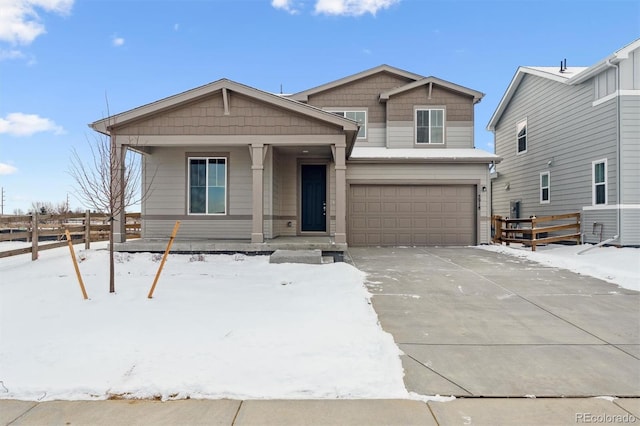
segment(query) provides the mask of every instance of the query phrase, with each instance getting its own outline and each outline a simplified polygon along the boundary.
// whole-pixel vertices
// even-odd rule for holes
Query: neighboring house
[[[586,242],[596,242],[619,235],[614,244],[640,246],[640,38],[590,67],[566,67],[566,61],[559,67],[520,67],[517,71],[486,128],[494,133],[496,154],[503,158],[492,177],[492,213],[511,218],[525,218],[575,212],[582,212],[582,231]]]
[[[474,148],[474,106],[484,94],[434,77],[426,77],[384,65],[291,96],[275,95],[225,79],[95,122],[90,127],[111,137],[121,156],[129,148],[143,154],[143,185],[153,187],[142,204],[142,239],[166,238],[175,221],[181,220],[179,238],[186,240],[240,240],[255,245],[278,237],[325,236],[342,249],[348,245],[465,245],[489,242],[490,236],[489,165],[500,157]],[[115,240],[124,242],[124,229],[118,229]]]

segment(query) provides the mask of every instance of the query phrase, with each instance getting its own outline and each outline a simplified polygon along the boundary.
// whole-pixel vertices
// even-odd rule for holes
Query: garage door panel
[[[475,245],[475,185],[351,185],[349,195],[349,245]]]

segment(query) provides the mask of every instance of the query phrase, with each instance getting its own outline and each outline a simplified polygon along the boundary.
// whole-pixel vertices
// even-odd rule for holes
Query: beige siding
[[[488,243],[490,239],[490,214],[488,181],[489,177],[488,167],[484,164],[375,164],[349,163],[347,170],[347,184],[386,183],[439,184],[467,184],[476,185],[477,194],[480,198],[480,208],[477,212],[477,243],[482,244]],[[487,188],[486,192],[482,192],[482,187]]]
[[[473,113],[473,97],[454,92],[434,85],[431,94],[431,98],[429,98],[429,86],[425,85],[393,96],[387,101],[387,121],[413,121],[414,107],[418,105],[428,106],[429,105],[446,107],[446,121],[459,121],[472,122],[474,118]]]
[[[386,143],[386,126],[380,123],[373,123],[373,125],[370,124],[367,130],[367,139],[357,139],[355,146],[360,147],[384,147]]]
[[[251,230],[252,198],[252,181],[250,156],[247,147],[234,147],[205,150],[201,147],[195,149],[188,147],[174,148],[155,148],[153,155],[145,156],[144,167],[145,185],[150,187],[149,195],[143,204],[143,238],[165,238],[178,218],[182,221],[180,231],[180,238],[249,238]],[[187,158],[190,152],[200,155],[228,154],[228,216],[195,217],[187,215]],[[171,224],[167,232],[167,222]]]
[[[274,222],[278,230],[277,234],[283,236],[296,236],[296,218],[297,206],[296,202],[297,198],[297,181],[296,158],[292,155],[283,154],[278,152],[276,147],[275,157],[274,180],[278,189],[277,204],[274,202]],[[292,223],[291,227],[286,226],[288,222]]]
[[[442,145],[435,144],[431,146],[426,145],[419,147],[450,148],[473,148],[473,123],[459,122],[451,122],[447,120],[445,124],[445,143]],[[414,121],[409,122],[396,121],[389,122],[388,133],[388,148],[411,148],[416,147],[414,133]]]
[[[254,100],[234,92],[229,92],[229,115],[224,114],[222,98],[221,94],[214,94],[204,99],[166,111],[161,112],[152,117],[141,120],[137,122],[125,125],[117,129],[117,133],[123,135],[253,135],[342,134],[342,129],[337,126],[332,126],[322,122]]]
[[[313,95],[309,96],[308,104],[319,107],[367,107],[369,114],[368,119],[369,123],[384,123],[386,120],[385,104],[379,102],[379,94],[385,91],[402,86],[413,81],[402,77],[385,72],[380,73]]]

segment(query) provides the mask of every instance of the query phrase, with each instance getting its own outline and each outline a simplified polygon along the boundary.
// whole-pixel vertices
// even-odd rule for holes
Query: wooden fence
[[[0,258],[29,253],[32,253],[32,260],[36,260],[38,256],[38,251],[56,248],[67,245],[65,232],[68,228],[73,243],[84,243],[87,250],[92,242],[109,240],[109,217],[103,213],[73,213],[58,215],[43,215],[37,214],[26,216],[6,216],[0,217],[0,242],[31,242],[30,246],[9,250],[3,250],[0,243]],[[141,213],[126,213],[126,238],[140,238],[141,232]]]
[[[531,246],[532,251],[536,251],[536,245],[564,241],[574,241],[579,245],[581,241],[580,225],[581,217],[581,213],[574,213],[558,215],[539,217],[534,216],[528,219],[510,219],[497,215],[492,216],[492,225],[495,231],[493,239],[493,243],[520,243]],[[547,222],[546,227],[539,224]]]

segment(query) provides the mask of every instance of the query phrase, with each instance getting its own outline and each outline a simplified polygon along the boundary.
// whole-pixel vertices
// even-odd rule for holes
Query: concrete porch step
[[[270,256],[269,263],[293,263],[316,264],[323,264],[322,253],[321,249],[301,250],[293,250],[277,249]]]

